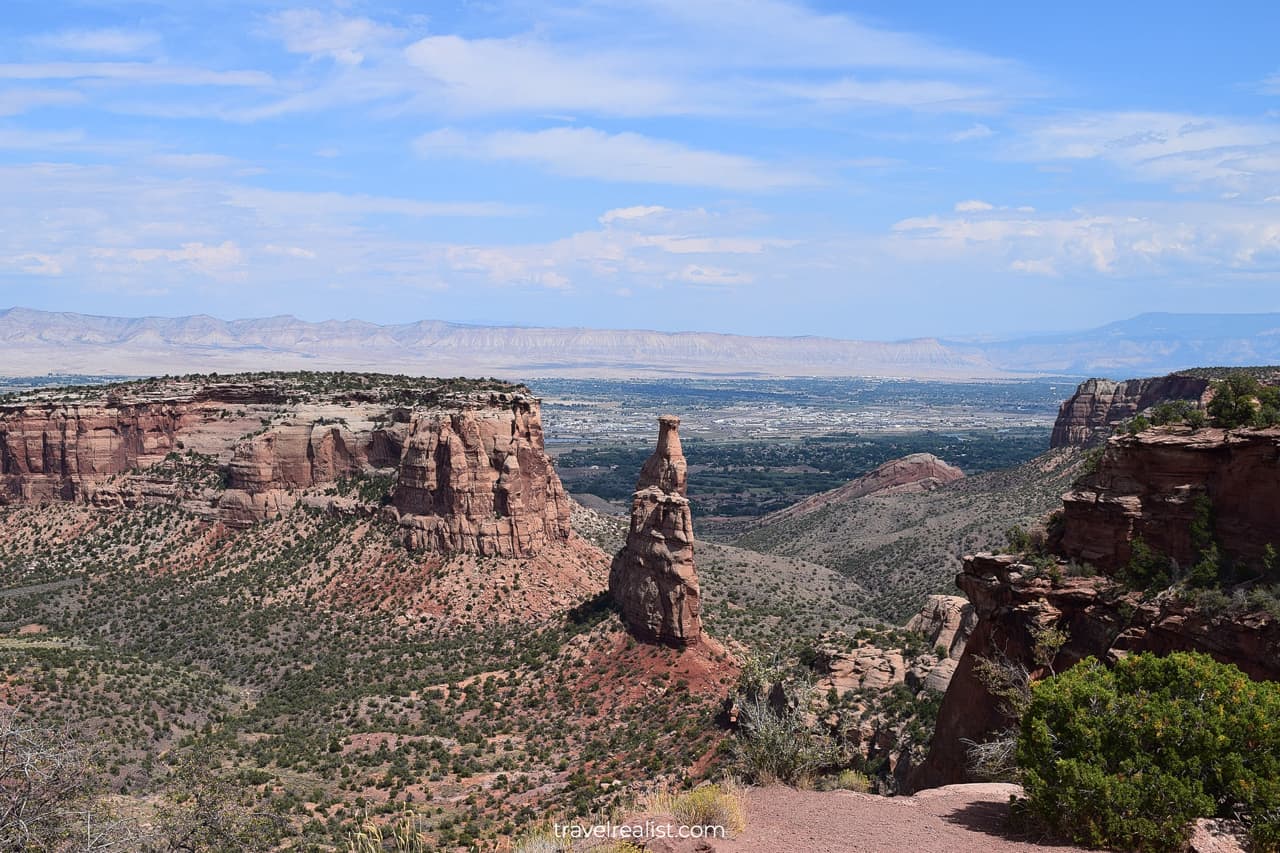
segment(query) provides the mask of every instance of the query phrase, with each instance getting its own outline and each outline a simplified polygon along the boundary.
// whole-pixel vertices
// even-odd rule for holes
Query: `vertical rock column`
[[[625,547],[616,555],[611,568],[609,590],[631,632],[641,639],[685,647],[699,642],[701,631],[699,587],[694,564],[692,519],[686,494],[687,468],[678,433],[679,417],[666,415],[659,418],[660,431],[656,450],[644,464],[634,493],[630,527]]]

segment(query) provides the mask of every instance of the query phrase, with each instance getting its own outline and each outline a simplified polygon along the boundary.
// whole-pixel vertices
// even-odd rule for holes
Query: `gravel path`
[[[923,791],[911,797],[882,797],[843,791],[822,792],[804,791],[778,786],[749,790],[745,797],[747,828],[738,838],[713,843],[714,853],[923,853],[1046,851],[1073,853],[1081,848],[1016,839],[1004,826],[1009,797],[1020,790],[1015,785],[986,783],[949,786]]]

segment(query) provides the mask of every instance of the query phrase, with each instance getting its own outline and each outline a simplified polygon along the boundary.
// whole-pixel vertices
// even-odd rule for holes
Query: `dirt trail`
[[[745,798],[747,829],[737,838],[713,843],[714,853],[931,853],[1055,851],[1059,853],[1073,853],[1082,849],[1043,841],[1019,840],[1005,826],[1009,796],[1020,790],[1015,785],[986,783],[957,785],[923,791],[912,797],[882,797],[843,791],[821,792],[803,791],[777,786],[747,791]]]

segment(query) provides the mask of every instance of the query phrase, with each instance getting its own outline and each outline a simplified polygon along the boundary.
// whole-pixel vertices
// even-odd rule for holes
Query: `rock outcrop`
[[[701,640],[700,595],[694,560],[694,540],[690,508],[686,495],[687,468],[678,433],[679,417],[666,415],[659,418],[660,432],[656,449],[643,466],[633,497],[630,525],[625,546],[615,557],[611,569],[608,589],[631,633],[644,640],[678,646],[691,646]]]
[[[965,476],[962,470],[931,454],[917,453],[886,462],[871,472],[829,491],[815,495],[763,517],[760,524],[766,524],[807,515],[824,507],[878,493],[906,493],[931,491]]]
[[[1064,526],[1060,549],[1067,556],[1109,572],[1128,564],[1132,539],[1140,535],[1150,547],[1188,568],[1196,559],[1191,533],[1198,498],[1207,496],[1212,511],[1214,534],[1225,556],[1250,564],[1259,564],[1268,543],[1280,548],[1280,428],[1228,431],[1217,429],[1158,428],[1137,435],[1111,438],[1095,472],[1081,479],[1064,498]]]
[[[515,557],[530,556],[549,543],[568,540],[570,502],[544,450],[538,402],[522,388],[502,383],[415,379],[364,374],[259,375],[229,382],[210,377],[125,383],[115,386],[31,393],[0,401],[0,504],[57,500],[108,506],[138,506],[165,502],[232,527],[243,527],[287,511],[299,502],[381,514],[399,525],[407,545],[439,552]]]
[[[1074,395],[1062,404],[1051,435],[1051,448],[1095,445],[1105,441],[1112,433],[1114,426],[1159,403],[1170,400],[1186,400],[1200,405],[1208,401],[1211,382],[1207,379],[1176,374],[1118,382],[1099,378],[1090,379],[1079,385]]]
[[[1008,725],[997,700],[976,672],[979,658],[1006,660],[1027,670],[1032,679],[1067,668],[1089,655],[1110,661],[1128,653],[1197,651],[1234,665],[1255,679],[1280,680],[1280,619],[1264,608],[1243,605],[1209,611],[1196,605],[1192,597],[1169,592],[1153,596],[1125,588],[1110,577],[1130,561],[1133,540],[1140,536],[1153,549],[1188,569],[1196,559],[1191,530],[1200,497],[1208,497],[1214,538],[1223,557],[1237,565],[1261,570],[1265,547],[1280,540],[1280,428],[1235,430],[1164,427],[1110,439],[1094,473],[1085,476],[1064,498],[1064,516],[1058,546],[1065,558],[1056,566],[1035,568],[1010,555],[980,554],[966,558],[957,582],[977,612],[978,623],[960,660],[940,711],[930,756],[911,781],[918,788],[964,780],[967,742],[982,741]],[[1050,662],[1036,642],[1050,630],[1064,632],[1066,640]],[[1072,567],[1085,563],[1102,572],[1073,573]]]
[[[906,625],[907,630],[924,635],[931,649],[942,647],[950,659],[957,660],[961,657],[968,640],[977,624],[978,616],[971,602],[964,597],[937,594],[929,596],[919,612],[910,619]]]
[[[410,545],[441,551],[475,553],[485,556],[523,556],[535,553],[551,541],[567,539],[570,532],[570,501],[544,449],[541,421],[535,404],[523,401],[508,408],[475,410],[447,415],[421,415],[411,420],[389,513],[396,515]]]
[[[1037,577],[1033,568],[1011,555],[978,554],[967,558],[957,582],[977,612],[978,623],[957,666],[939,712],[929,757],[911,778],[911,787],[924,789],[967,779],[967,742],[981,742],[1010,725],[998,702],[976,671],[979,658],[1004,659],[1026,668],[1033,679],[1068,668],[1089,655],[1111,661],[1125,654],[1148,652],[1199,651],[1236,666],[1256,679],[1280,680],[1280,622],[1264,610],[1232,615],[1206,613],[1185,600],[1167,596],[1144,600],[1141,594],[1122,589],[1105,576],[1066,576],[1056,581]],[[1067,639],[1050,662],[1037,659],[1036,641],[1048,628],[1064,632]]]

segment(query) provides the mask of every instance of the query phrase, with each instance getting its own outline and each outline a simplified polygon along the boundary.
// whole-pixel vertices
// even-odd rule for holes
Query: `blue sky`
[[[872,338],[996,334],[1087,327],[1144,311],[1280,311],[1280,7],[1272,3],[793,3],[782,0],[670,0],[422,3],[129,0],[7,0],[0,41],[0,304],[123,315],[207,313],[227,318],[276,314],[396,322],[418,319]]]

